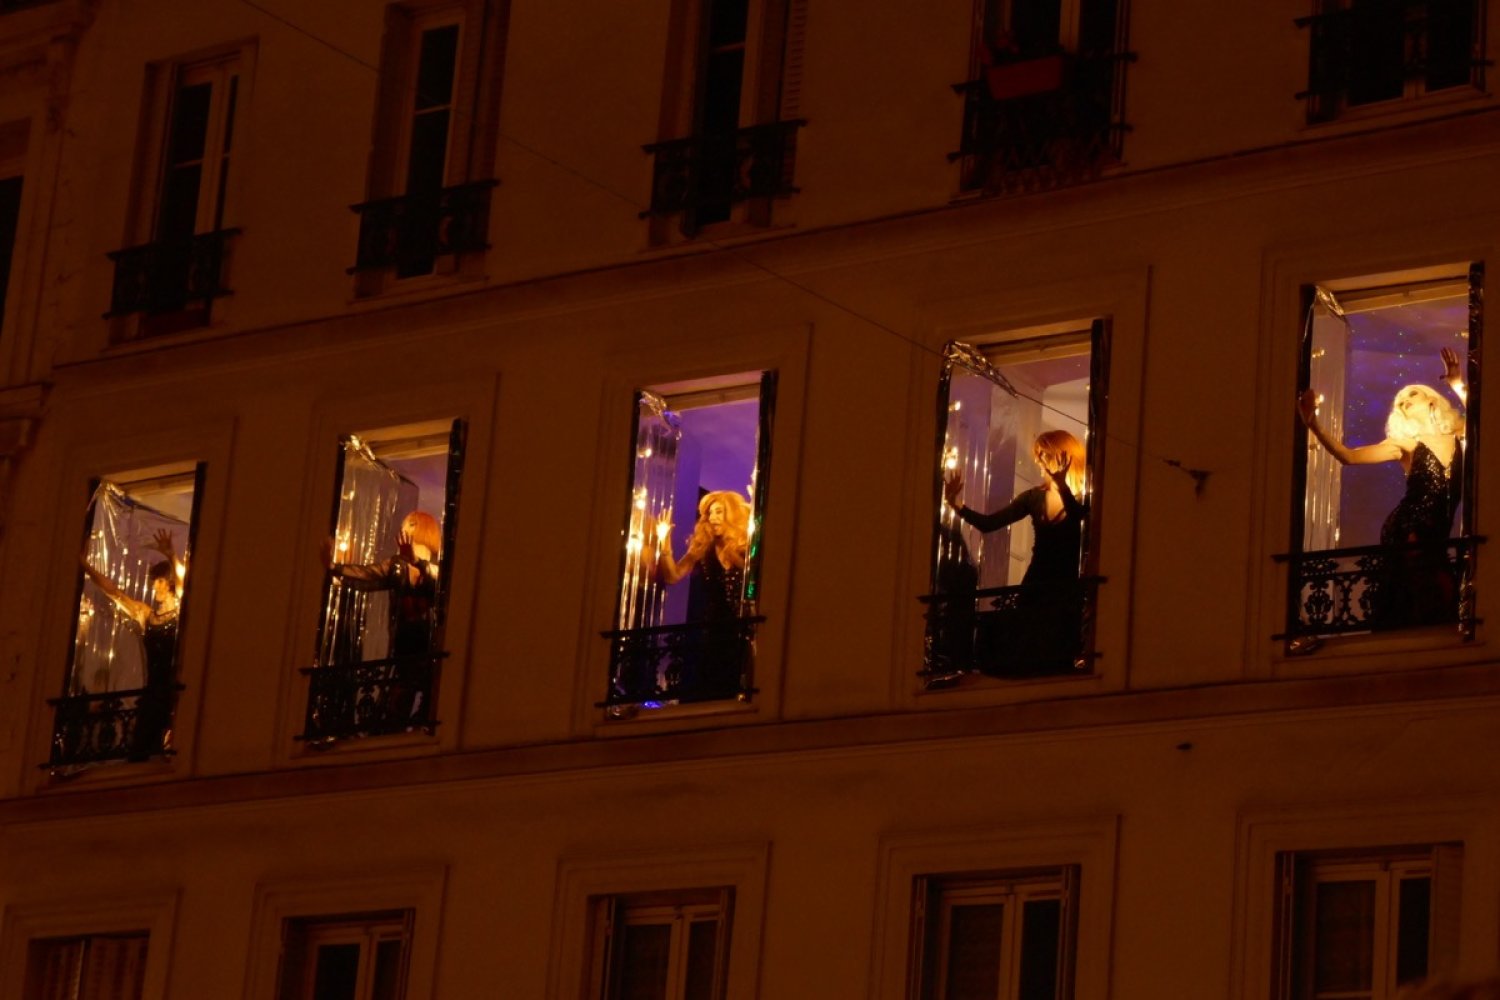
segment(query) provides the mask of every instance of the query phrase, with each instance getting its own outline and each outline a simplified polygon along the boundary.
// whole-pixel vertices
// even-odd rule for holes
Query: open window
[[[338,486],[328,540],[324,542],[327,570],[315,665],[302,671],[310,680],[303,739],[320,748],[340,739],[436,729],[435,701],[440,664],[444,658],[444,627],[462,473],[466,424],[457,420],[349,436],[340,441],[336,479]]]
[[[1135,57],[1126,49],[1127,0],[975,0],[970,78],[953,89],[966,97],[961,147],[948,158],[962,163],[961,188],[993,193],[1075,182],[1118,160],[1127,126],[1123,121],[1125,66]]]
[[[155,185],[154,209],[148,230],[136,233],[148,241],[109,253],[116,267],[109,317],[140,315],[135,335],[159,334],[208,324],[216,301],[229,293],[226,280],[229,240],[240,231],[226,224],[232,217],[230,175],[239,144],[235,133],[247,53],[236,49],[207,60],[153,68],[152,98],[159,108],[151,120],[160,122],[159,145],[143,157],[146,183]]]
[[[149,934],[137,933],[42,939],[30,943],[27,959],[25,997],[29,1000],[141,1000],[144,986]]]
[[[278,1000],[402,1000],[405,994],[413,915],[410,911],[289,920],[284,932],[284,946]]]
[[[180,637],[188,604],[191,555],[204,468],[201,464],[118,476],[97,482],[87,509],[70,658],[62,697],[50,701],[55,710],[51,753],[46,767],[60,775],[110,761],[142,761],[173,753],[172,727],[178,691]]]
[[[909,1000],[1071,1000],[1078,908],[1078,869],[1066,867],[1059,869],[917,878],[915,886]]]
[[[1078,330],[976,347],[955,341],[945,347],[939,401],[931,593],[921,599],[928,606],[923,679],[929,687],[953,685],[971,674],[1014,679],[1087,673],[1092,661],[1093,601],[1097,583],[1097,484],[1101,470],[1109,324],[1098,320]]]
[[[761,533],[769,479],[770,439],[776,380],[774,371],[750,373],[644,389],[636,393],[636,416],[632,442],[631,489],[625,525],[615,629],[604,634],[611,642],[609,689],[603,704],[616,714],[680,703],[749,698],[752,694],[761,565]]]
[[[1390,1000],[1401,986],[1452,971],[1457,954],[1462,855],[1460,843],[1349,851],[1289,852],[1278,855],[1277,937],[1274,1000]]]
[[[1354,110],[1461,88],[1484,88],[1484,4],[1475,0],[1316,0],[1314,13],[1295,22],[1309,31],[1309,69],[1307,89],[1296,96],[1306,100],[1309,122],[1327,121]]]
[[[1333,282],[1305,289],[1300,384],[1304,407],[1315,407],[1310,430],[1296,429],[1291,547],[1284,639],[1290,652],[1311,652],[1324,637],[1436,625],[1456,626],[1467,639],[1475,626],[1472,591],[1479,398],[1482,266],[1477,265]]]
[[[728,887],[695,891],[648,893],[603,897],[592,900],[594,925],[592,939],[591,1000],[723,1000],[727,977],[734,890]]]

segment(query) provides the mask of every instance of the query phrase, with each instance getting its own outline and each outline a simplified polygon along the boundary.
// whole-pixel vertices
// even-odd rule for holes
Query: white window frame
[[[410,910],[366,918],[333,916],[326,918],[300,918],[289,921],[284,932],[289,939],[283,955],[297,957],[302,963],[300,970],[282,970],[282,989],[278,1000],[312,1000],[316,980],[318,951],[322,946],[355,944],[361,948],[354,1000],[371,1000],[377,951],[380,944],[395,940],[402,944],[399,976],[404,986],[410,959],[412,914]]]

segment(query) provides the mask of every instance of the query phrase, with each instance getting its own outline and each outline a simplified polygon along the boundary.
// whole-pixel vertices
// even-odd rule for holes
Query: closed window
[[[1076,674],[1090,669],[1099,492],[1106,393],[1108,323],[1101,319],[1071,332],[977,346],[954,342],[946,347],[939,393],[941,444],[934,475],[934,521],[931,591],[923,600],[927,610],[926,652],[923,675],[928,686],[950,685],[972,675],[1014,678]]]
[[[115,475],[96,484],[88,507],[72,645],[63,695],[54,700],[54,730],[49,765],[56,774],[111,761],[141,761],[173,753],[173,723],[178,691],[180,638],[189,604],[194,526],[203,473],[202,465],[171,471]]]
[[[1388,1000],[1402,985],[1451,970],[1456,954],[1462,849],[1458,844],[1343,852],[1285,853],[1278,858],[1279,899],[1276,1000]]]
[[[466,422],[455,420],[348,436],[339,443],[336,496],[329,535],[322,547],[327,570],[314,667],[303,669],[310,682],[303,738],[317,748],[343,738],[434,730],[437,724],[434,703],[444,650],[444,632],[466,438]]]
[[[776,382],[774,372],[749,372],[715,379],[643,389],[636,394],[631,487],[626,514],[615,628],[608,633],[611,643],[610,686],[604,703],[617,714],[690,702],[749,698],[753,692],[755,632],[759,618],[762,523],[769,485],[770,437]]]
[[[594,900],[593,975],[594,990],[589,995],[597,1000],[723,1000],[727,975],[733,890],[725,888],[677,893],[657,893],[606,897]]]
[[[148,938],[146,933],[133,933],[38,940],[31,943],[27,958],[26,1000],[140,1000],[144,983]]]
[[[1301,380],[1294,470],[1298,473],[1293,502],[1286,638],[1291,652],[1312,652],[1326,636],[1440,625],[1456,627],[1466,638],[1473,633],[1474,488],[1479,460],[1477,407],[1482,325],[1481,265],[1340,281],[1308,288],[1301,329]]]
[[[356,916],[290,920],[285,931],[279,1000],[400,1000],[404,996],[409,957],[412,915],[409,910]]]
[[[1072,991],[1077,909],[1077,868],[1068,868],[983,875],[932,876],[918,879],[914,894],[913,943],[914,964],[909,1000],[1070,1000]]]

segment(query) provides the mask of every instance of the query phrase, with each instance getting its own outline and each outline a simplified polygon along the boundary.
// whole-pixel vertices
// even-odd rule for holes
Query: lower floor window
[[[133,933],[38,940],[29,947],[25,997],[29,1000],[140,1000],[143,991],[148,935],[144,933]]]
[[[410,910],[354,916],[300,919],[288,924],[278,1000],[400,1000],[404,996],[412,917]]]
[[[1278,972],[1276,1000],[1384,1000],[1395,995],[1400,986],[1446,970],[1456,954],[1461,845],[1446,844],[1345,852],[1286,853],[1280,856],[1280,921],[1277,955],[1286,956]]]
[[[722,1000],[727,979],[730,925],[734,890],[722,888],[692,891],[625,895],[598,898],[594,903],[594,991],[588,995],[595,1000]]]

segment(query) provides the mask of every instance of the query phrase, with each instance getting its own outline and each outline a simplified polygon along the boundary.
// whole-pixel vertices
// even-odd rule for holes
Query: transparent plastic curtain
[[[945,348],[945,378],[947,385],[941,472],[944,477],[957,473],[963,478],[965,497],[972,508],[986,510],[998,475],[1008,483],[1010,468],[994,469],[995,456],[1015,449],[1018,441],[1018,411],[1015,388],[975,347],[955,342]],[[955,509],[940,502],[934,573],[935,589],[943,591],[942,582],[964,578],[969,566],[979,571],[978,587],[989,588],[1008,584],[1008,535],[999,532],[991,539],[960,520]]]
[[[776,371],[766,371],[761,376],[755,449],[755,464],[752,469],[748,491],[751,508],[746,549],[746,564],[741,586],[740,611],[741,616],[755,616],[758,612],[760,562],[772,432],[776,402],[778,379]]]
[[[618,606],[619,610],[618,629],[628,629],[656,626],[662,623],[665,591],[656,571],[659,546],[667,543],[657,529],[672,522],[678,450],[682,435],[679,417],[668,409],[666,401],[653,393],[639,392],[633,471],[631,507],[626,535],[624,564]]]
[[[1320,400],[1318,419],[1321,425],[1337,439],[1343,440],[1347,372],[1350,332],[1343,308],[1332,293],[1320,287],[1315,289],[1304,321],[1303,335],[1308,367],[1308,387],[1318,393]],[[1309,432],[1308,437],[1304,502],[1303,552],[1326,551],[1340,547],[1340,501],[1342,486],[1342,466],[1327,450],[1319,446]]]
[[[345,440],[339,504],[333,539],[335,564],[373,566],[397,555],[401,520],[417,508],[418,490],[415,485],[379,460],[359,438],[352,436]],[[348,586],[336,575],[330,579],[325,605],[320,664],[331,665],[381,660],[388,656],[390,639],[390,595],[388,589],[360,590]]]
[[[152,546],[159,531],[171,535],[175,557],[173,576],[179,599],[183,596],[188,556],[189,524],[136,500],[109,482],[99,484],[91,501],[90,529],[83,556],[86,564],[114,583],[125,596],[151,607],[153,595],[148,572],[167,557]],[[69,688],[69,695],[141,689],[146,683],[143,638],[140,627],[85,574],[81,590]]]

